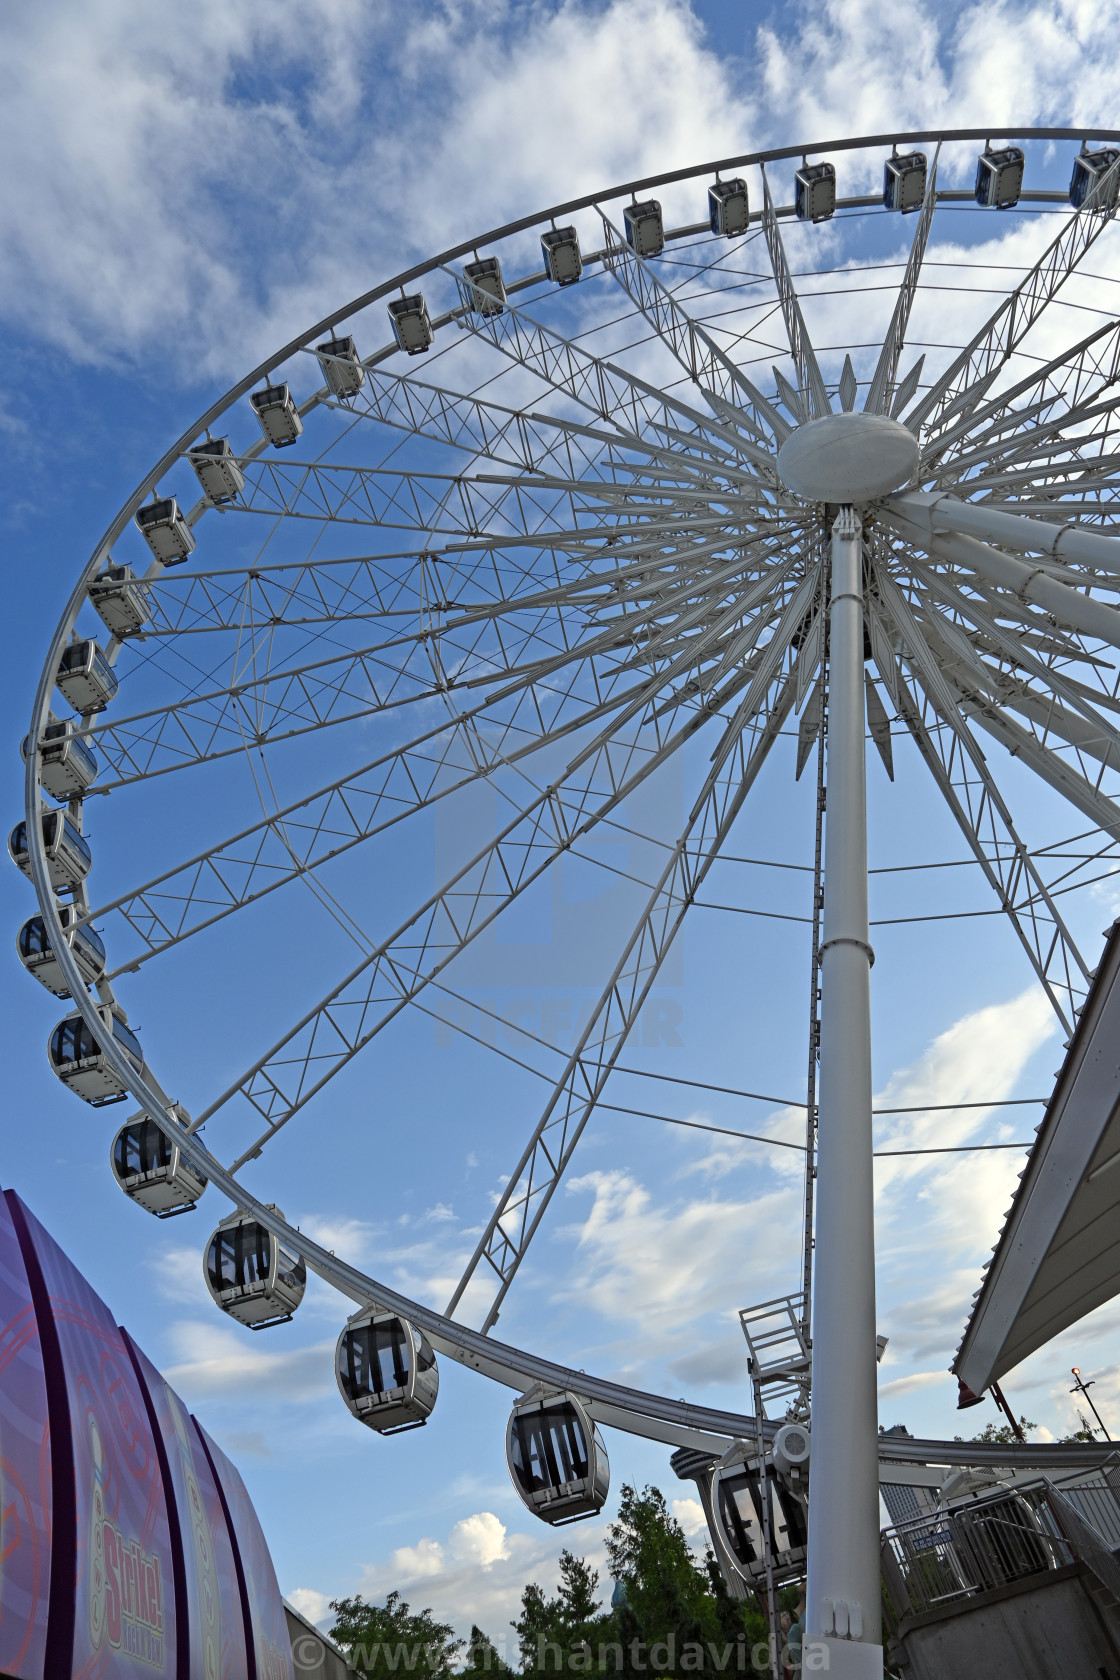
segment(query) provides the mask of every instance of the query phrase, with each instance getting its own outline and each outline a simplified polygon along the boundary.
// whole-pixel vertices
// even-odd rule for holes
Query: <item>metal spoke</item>
[[[437,974],[561,855],[587,828],[602,820],[751,678],[749,666],[674,734],[667,737],[654,721],[655,744],[642,747],[621,732],[651,706],[644,698],[633,699],[606,732],[583,745],[558,783],[545,787],[508,823],[501,833],[355,970],[198,1118],[199,1126],[239,1092],[266,1121],[267,1128],[241,1159],[249,1159]],[[694,664],[698,653],[719,631],[711,629],[661,673],[661,686],[670,685]],[[596,804],[596,787],[601,777],[612,791]]]
[[[825,416],[833,411],[803,317],[787,258],[764,167],[762,171],[764,194],[763,227],[792,357],[797,373],[800,404],[795,416],[799,420]]]
[[[460,324],[512,360],[601,419],[615,425],[623,435],[647,435],[650,431],[689,442],[690,447],[702,449],[716,442],[750,467],[753,450],[735,429],[719,422],[605,360],[601,360],[508,303],[500,315],[475,314],[476,297],[468,283],[453,273],[466,312]]]
[[[1060,1020],[1070,1031],[1087,986],[1088,970],[1025,845],[1019,837],[984,756],[972,738],[949,687],[900,589],[877,562],[874,567],[875,594],[869,598],[869,619],[874,658],[883,680],[972,850],[998,896]],[[910,692],[892,648],[892,637],[898,637],[903,657],[919,687],[923,704]]]
[[[713,407],[720,419],[729,419],[728,408],[736,415],[736,422],[758,442],[753,446],[745,440],[740,445],[767,484],[776,485],[778,481],[768,443],[771,438],[780,445],[790,428],[703,327],[695,323],[672,293],[663,285],[648,263],[637,255],[605,213],[601,213],[606,241],[604,263]]]
[[[1096,182],[1083,203],[1018,286],[1007,297],[932,388],[906,416],[906,425],[923,436],[923,466],[928,468],[940,457],[941,435],[950,419],[977,407],[999,372],[1116,213],[1116,189],[1120,174],[1119,159]]]
[[[487,1334],[498,1318],[500,1307],[691,904],[718,853],[794,703],[799,684],[797,671],[782,671],[793,637],[819,589],[819,579],[810,573],[791,600],[742,701],[721,740],[706,781],[639,922],[623,952],[445,1311],[451,1317],[483,1260],[497,1276],[498,1286],[481,1329]],[[811,670],[800,681],[812,681]]]
[[[923,260],[936,206],[936,177],[940,145],[928,170],[924,200],[918,218],[905,271],[892,317],[864,404],[864,412],[885,414],[891,409],[899,360],[905,343],[910,314],[918,288]]]

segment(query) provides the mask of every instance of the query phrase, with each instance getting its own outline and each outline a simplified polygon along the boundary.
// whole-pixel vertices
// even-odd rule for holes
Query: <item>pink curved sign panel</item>
[[[36,1315],[18,1240],[6,1202],[0,1196],[0,1673],[43,1680],[50,1576],[51,1450],[46,1388]]]
[[[26,1680],[295,1680],[283,1604],[261,1527],[240,1475],[58,1246],[11,1190],[0,1195],[0,1675]]]

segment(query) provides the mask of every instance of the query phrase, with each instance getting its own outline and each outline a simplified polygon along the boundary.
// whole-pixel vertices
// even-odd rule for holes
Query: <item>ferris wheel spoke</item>
[[[1109,767],[1120,769],[1120,730],[1101,716],[1096,704],[1109,697],[1091,691],[1038,658],[1020,636],[1008,633],[975,597],[965,595],[912,552],[907,562],[927,601],[949,609],[976,632],[967,644],[980,643],[974,653],[984,652],[1001,662],[998,667],[983,659],[984,679],[994,687],[1003,703],[1029,716],[1032,722],[1061,736],[1081,753],[1094,757]],[[943,634],[950,634],[956,647],[956,627],[939,616],[938,625]],[[1043,685],[1041,690],[1032,689],[1021,673]]]
[[[863,406],[866,413],[887,414],[895,396],[897,370],[905,343],[910,314],[919,284],[923,260],[936,207],[936,178],[940,146],[939,142],[928,170],[925,194],[917,222],[906,267],[893,313]],[[905,400],[905,395],[899,387],[900,400]]]
[[[1028,850],[1019,837],[988,764],[962,718],[955,699],[900,589],[880,565],[874,568],[875,594],[869,602],[873,656],[887,689],[1016,932],[1059,1018],[1070,1031],[1088,985],[1088,970]],[[892,637],[897,637],[922,698],[920,702],[911,692],[892,648]]]
[[[110,973],[112,979],[293,880],[309,874],[353,846],[453,792],[597,722],[655,689],[660,678],[612,691],[612,683],[632,668],[646,669],[672,651],[663,634],[655,634],[639,658],[620,663],[594,680],[596,704],[575,700],[574,679],[593,653],[617,647],[620,623],[632,631],[666,609],[664,600],[641,612],[613,621],[594,645],[545,660],[467,713],[454,714],[405,746],[301,799],[124,895],[85,913],[86,922],[118,912],[145,949]],[[720,661],[710,681],[699,676],[654,710],[652,720],[717,688],[731,660],[720,652],[732,641],[737,660],[772,620],[764,610],[751,637],[722,629],[700,660]],[[735,599],[734,621],[780,590],[792,561]],[[689,615],[690,628],[708,617],[705,606]],[[554,680],[563,665],[571,668],[566,687]],[[512,699],[515,709],[496,710]]]
[[[477,457],[486,457],[534,474],[554,469],[575,480],[602,458],[604,451],[629,450],[672,465],[676,473],[704,482],[717,468],[721,476],[731,470],[740,481],[751,482],[754,476],[728,465],[738,457],[711,438],[705,448],[716,455],[710,462],[699,456],[692,458],[656,446],[635,433],[605,430],[541,412],[509,408],[497,403],[403,376],[370,369],[370,383],[338,408],[451,446]]]
[[[769,485],[778,483],[773,461],[773,444],[780,444],[789,433],[789,427],[703,327],[694,321],[671,291],[663,285],[651,267],[632,248],[604,212],[600,211],[605,237],[604,264],[706,398],[716,400],[717,418],[727,419],[727,408],[737,415],[739,426],[757,442],[740,445]]]
[[[1095,465],[1095,460],[1105,453],[1105,447],[1113,433],[1116,412],[1120,405],[1119,397],[1091,404],[1050,423],[1025,424],[1016,434],[1004,436],[1000,443],[986,442],[953,458],[951,467],[937,474],[937,483],[947,489],[950,482],[963,480],[962,488],[968,489],[968,473],[974,468],[982,473],[1003,470],[1040,458],[1065,456],[1069,464]]]
[[[512,714],[496,712],[490,697],[471,710],[446,718],[405,745],[299,799],[126,894],[87,912],[87,922],[118,913],[145,948],[109,976],[132,971],[145,961],[291,881],[316,870],[344,852],[449,795],[602,720],[652,688],[649,679],[600,698],[596,704],[564,708],[572,696],[555,684],[542,693],[537,674],[528,674]]]
[[[922,610],[919,622],[962,715],[973,720],[1025,762],[1104,831],[1116,836],[1120,831],[1120,809],[1100,790],[1100,778],[1106,768],[1120,769],[1120,735],[1097,716],[1091,721],[1062,707],[1051,694],[1046,695],[995,670],[982,659],[965,636],[936,612]],[[1082,767],[1085,755],[1099,761],[1102,769],[1092,778],[1060,757],[1050,743],[1055,737],[1072,749]],[[1027,727],[1006,715],[1007,708],[1027,719]]]
[[[798,422],[829,415],[832,408],[802,313],[790,269],[764,166],[762,172],[764,196],[763,228],[792,357],[797,374],[800,412],[794,415]]]
[[[550,617],[544,623],[522,627],[514,634],[480,639],[493,620],[482,619],[473,638],[458,642],[453,632],[431,631],[391,643],[253,677],[140,714],[107,722],[85,732],[116,775],[98,784],[103,792],[256,748],[448,695],[454,688],[500,684],[515,674],[529,647],[538,643],[542,660],[557,651]],[[388,656],[393,647],[403,647],[407,657],[397,665]]]
[[[905,418],[908,427],[923,434],[923,467],[930,467],[941,455],[942,437],[949,420],[977,407],[999,372],[1116,213],[1116,188],[1120,167],[1118,159],[1094,185],[1084,201],[1023,280],[997,308],[969,344]]]
[[[477,315],[474,291],[455,271],[450,271],[467,312],[461,321],[464,328],[590,412],[617,427],[622,434],[644,436],[650,431],[675,438],[683,447],[701,452],[718,443],[750,470],[757,445],[744,439],[737,429],[708,416],[609,362],[603,361],[506,302],[501,314]]]
[[[285,666],[140,713],[94,725],[84,732],[117,775],[99,784],[102,794],[148,779],[319,730],[484,685],[492,688],[519,674],[534,643],[539,645],[531,673],[539,678],[573,658],[610,653],[611,642],[594,637],[597,603],[617,607],[648,590],[651,573],[660,566],[674,565],[675,587],[630,622],[635,629],[673,606],[691,568],[730,549],[734,558],[703,571],[705,587],[764,564],[777,532],[731,533],[718,521],[722,534],[705,542],[647,547],[640,561],[578,576],[568,583],[503,602],[495,600],[439,622],[434,609],[448,609],[451,603],[430,601],[421,615],[425,627],[388,643],[292,667]],[[411,653],[414,669],[390,664],[384,654],[395,645]],[[590,615],[587,626],[572,625],[563,615],[566,608]],[[479,643],[489,629],[494,640]]]
[[[894,506],[882,510],[885,521],[936,559],[960,566],[1022,601],[1036,603],[1060,624],[1080,634],[1120,647],[1120,610],[1088,596],[1050,572],[1045,566],[1001,552],[972,536],[937,531],[937,510],[903,498]],[[1094,540],[1103,546],[1112,540],[1098,535]],[[1045,534],[1041,530],[1035,540],[1041,540]]]
[[[492,518],[511,520],[513,531],[530,536],[555,515],[560,496],[553,496],[545,507],[539,504],[531,477],[501,482],[502,496],[496,495],[497,485],[479,476],[441,474],[395,469],[262,460],[246,464],[244,490],[237,500],[228,504],[227,512],[300,519],[479,538],[499,537],[502,533],[489,529]],[[570,482],[569,500],[580,496],[580,480]]]
[[[510,1286],[691,905],[794,704],[798,683],[795,673],[784,669],[791,640],[817,581],[809,579],[799,617],[792,603],[785,630],[775,633],[775,657],[759,675],[730,722],[687,823],[554,1091],[446,1308],[451,1317],[484,1262],[498,1280],[481,1329],[484,1335],[493,1327]]]
[[[701,708],[673,734],[666,735],[659,723],[653,724],[654,744],[644,742],[639,719],[653,708],[651,699],[638,697],[602,733],[579,749],[560,780],[539,792],[488,845],[215,1102],[194,1123],[199,1126],[239,1093],[266,1122],[266,1129],[237,1164],[258,1154],[266,1142],[481,932],[524,892],[579,836],[617,806],[709,718],[710,708]],[[701,637],[652,681],[658,690],[688,668],[719,633],[718,628]],[[604,780],[612,791],[596,805],[596,786]]]
[[[939,434],[939,462],[952,461],[957,453],[971,444],[1000,437],[1003,433],[1057,412],[1070,417],[1091,404],[1120,380],[1120,320],[1106,323],[993,399],[971,410],[963,420]]]

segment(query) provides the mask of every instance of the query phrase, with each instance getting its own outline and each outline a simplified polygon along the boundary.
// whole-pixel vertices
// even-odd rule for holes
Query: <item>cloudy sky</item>
[[[376,0],[197,0],[191,7],[127,0],[41,0],[0,20],[0,148],[9,162],[0,196],[0,422],[7,619],[5,789],[12,823],[22,800],[18,752],[44,647],[75,574],[132,485],[193,416],[265,354],[335,306],[429,254],[516,216],[604,185],[759,148],[936,125],[1110,124],[1120,103],[1115,0],[979,5],[861,0],[783,8],[736,0],[381,4]],[[447,1367],[433,1424],[391,1443],[366,1436],[339,1405],[330,1364],[341,1304],[315,1283],[294,1325],[259,1338],[216,1319],[198,1265],[212,1210],[161,1226],[124,1204],[104,1165],[110,1129],[48,1079],[41,1048],[55,1016],[10,956],[6,979],[8,1125],[2,1179],[18,1188],[242,1467],[267,1527],[284,1591],[317,1619],[332,1595],[395,1589],[457,1621],[501,1633],[526,1578],[552,1582],[559,1540],[524,1513],[508,1485],[501,1448],[508,1397]],[[592,1130],[502,1323],[503,1336],[588,1368],[729,1406],[747,1403],[734,1309],[795,1287],[800,1187],[794,1154],[622,1118]],[[343,1117],[294,1139],[264,1188],[321,1241],[423,1299],[442,1306],[499,1184],[505,1124],[429,1022],[379,1076],[437,1116],[419,1149],[405,1126],[356,1181]],[[1044,1095],[1060,1058],[1059,1034],[1009,934],[962,923],[909,941],[885,932],[876,973],[878,1106],[918,1110],[883,1123],[881,1147],[1029,1138],[1038,1107],[931,1112],[933,1105]],[[878,1164],[882,1422],[948,1435],[961,1428],[946,1367],[1019,1167],[1014,1152]],[[649,1044],[649,1068],[795,1097],[804,1066],[793,1018],[771,1042],[705,989],[715,935],[698,932],[666,992],[682,1043]],[[1098,1402],[1120,1422],[1120,1308],[1105,1308],[1007,1379],[1015,1404],[1055,1435],[1076,1424],[1064,1373],[1075,1361],[1099,1374]],[[893,790],[873,765],[870,798],[878,862],[962,855],[914,763],[901,758]],[[764,1019],[771,973],[798,996],[804,953],[764,931],[731,971]],[[184,992],[227,985],[246,1021],[267,1015],[270,978],[249,949],[220,977],[193,960],[176,977]],[[659,1480],[693,1534],[700,1514],[659,1449],[612,1437],[612,1480]],[[517,979],[545,1037],[578,1004],[581,977],[532,972]],[[747,1110],[714,1098],[679,1115],[793,1138],[798,1118],[776,1102]],[[987,260],[1020,269],[1038,239],[1014,226],[987,235]],[[787,805],[805,817],[805,792],[774,783],[762,797],[759,846]],[[1104,888],[1077,913],[1097,940],[1119,905]],[[30,912],[26,884],[8,870],[1,889],[11,929]],[[151,1003],[151,1025],[174,1050],[175,994]],[[602,1520],[562,1538],[602,1559]],[[215,1085],[227,1074],[225,1041],[214,1048]],[[166,807],[169,830],[190,816]]]

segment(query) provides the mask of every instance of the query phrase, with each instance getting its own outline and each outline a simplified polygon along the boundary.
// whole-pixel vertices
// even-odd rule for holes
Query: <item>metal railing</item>
[[[881,1560],[887,1610],[895,1622],[1076,1561],[1079,1554],[1072,1542],[1071,1523],[1062,1520],[1069,1513],[1092,1532],[1078,1511],[1044,1479],[1035,1483],[1003,1488],[950,1510],[895,1525],[882,1533]],[[1108,1552],[1098,1536],[1097,1546]]]

